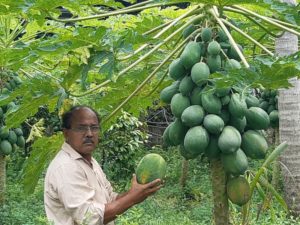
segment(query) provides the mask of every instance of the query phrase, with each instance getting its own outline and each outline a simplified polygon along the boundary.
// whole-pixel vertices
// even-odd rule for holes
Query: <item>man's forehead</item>
[[[73,114],[72,122],[76,122],[77,120],[77,122],[89,120],[95,120],[97,123],[98,119],[95,113],[91,110],[87,108],[82,108],[80,109],[76,112]]]

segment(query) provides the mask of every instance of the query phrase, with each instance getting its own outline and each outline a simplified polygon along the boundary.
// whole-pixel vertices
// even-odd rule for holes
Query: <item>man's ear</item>
[[[66,142],[68,142],[68,129],[63,128],[63,131],[62,129],[64,137]]]

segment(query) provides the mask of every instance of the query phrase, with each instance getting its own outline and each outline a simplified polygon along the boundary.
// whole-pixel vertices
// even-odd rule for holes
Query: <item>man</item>
[[[48,168],[45,180],[45,189],[44,194],[45,208],[48,219],[56,225],[74,225],[78,224],[97,225],[107,224],[114,225],[113,220],[118,216],[134,205],[143,201],[149,196],[153,194],[161,188],[161,180],[158,179],[145,185],[138,184],[134,174],[131,187],[128,192],[121,194],[114,193],[111,185],[99,165],[91,155],[98,143],[99,133],[99,117],[97,113],[89,107],[83,106],[77,106],[72,108],[62,116],[62,125],[65,141],[61,149],[51,163]]]

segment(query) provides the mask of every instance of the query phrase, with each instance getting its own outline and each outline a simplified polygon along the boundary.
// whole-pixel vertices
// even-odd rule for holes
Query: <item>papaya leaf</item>
[[[21,103],[23,104],[19,105],[18,109],[9,113],[6,113],[6,124],[8,128],[16,127],[20,126],[22,122],[23,122],[28,118],[35,115],[38,111],[38,108],[42,105],[46,104],[47,105],[56,105],[58,99],[56,98],[52,98],[46,95],[43,95],[36,98],[33,98],[32,101]]]
[[[24,82],[16,89],[9,95],[5,96],[1,96],[0,102],[0,106],[5,105],[12,101],[15,101],[17,106],[12,110],[6,112],[6,125],[9,127],[17,127],[28,118],[34,115],[38,110],[39,106],[44,105],[48,105],[49,110],[53,111],[56,106],[59,99],[64,93],[59,88],[57,83],[47,77],[36,77],[32,79],[28,79]]]
[[[234,69],[230,69],[225,72],[218,72],[211,75],[212,78],[215,79],[216,86],[219,88],[229,86],[236,88],[242,89],[246,87],[258,88],[263,87],[270,89],[275,89],[291,87],[288,79],[300,76],[299,65],[289,60],[280,59],[272,59],[265,57],[258,57],[251,65],[249,69],[248,68]]]
[[[85,66],[84,64],[80,65],[72,65],[69,67],[67,72],[62,76],[63,80],[63,82],[61,84],[64,89],[68,91],[74,82],[81,77],[84,70]]]
[[[24,186],[24,190],[27,195],[33,193],[36,186],[40,178],[46,167],[60,149],[62,144],[64,140],[63,136],[60,132],[59,134],[49,137],[42,137],[38,139],[34,142],[32,146],[32,150],[30,154],[30,157],[26,160],[24,169],[22,172],[22,177],[21,182]]]
[[[272,185],[262,176],[260,176],[259,181],[258,180],[259,184],[260,184],[270,192],[277,201],[283,208],[286,212],[288,212],[288,208],[286,203],[282,196],[278,193]]]
[[[262,166],[259,169],[255,176],[251,182],[250,187],[250,192],[252,196],[254,189],[255,188],[257,183],[259,182],[260,178],[265,171],[265,170],[269,165],[272,162],[288,147],[287,142],[282,142],[281,144],[277,146],[267,158],[264,162]]]

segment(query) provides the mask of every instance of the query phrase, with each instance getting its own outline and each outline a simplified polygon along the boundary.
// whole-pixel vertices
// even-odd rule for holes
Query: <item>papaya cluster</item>
[[[268,113],[270,121],[270,125],[274,128],[279,127],[279,122],[278,103],[278,92],[277,90],[263,89],[258,96],[259,102],[260,103],[259,106],[260,107]]]
[[[10,71],[0,71],[0,75],[2,83],[1,84],[1,93],[7,93],[14,90],[17,87],[22,84],[22,80],[21,79],[18,75],[17,73]]]
[[[4,125],[0,126],[0,155],[6,156],[12,153],[17,147],[24,148],[25,146],[25,139],[23,135],[23,131],[22,131],[21,127],[13,129],[7,129]],[[0,106],[0,118],[2,117],[3,120],[3,110]]]
[[[187,159],[193,159],[202,154],[210,160],[215,159],[221,159],[224,169],[230,176],[227,187],[227,193],[231,201],[239,205],[245,204],[249,199],[249,182],[242,176],[248,168],[248,157],[254,159],[260,159],[264,158],[268,147],[267,141],[260,131],[268,128],[270,124],[269,116],[259,105],[259,100],[249,93],[247,96],[230,87],[220,88],[215,88],[211,74],[217,71],[225,71],[229,69],[241,69],[240,59],[233,48],[228,42],[226,35],[220,30],[213,30],[209,28],[204,28],[201,33],[201,38],[197,38],[196,41],[190,41],[185,47],[180,57],[171,62],[169,69],[169,75],[174,81],[171,85],[163,89],[160,95],[162,101],[169,104],[175,119],[166,129],[163,135],[163,138],[166,145],[175,146],[179,145],[182,156]],[[242,194],[236,197],[237,192]],[[241,188],[236,189],[237,185]]]
[[[11,110],[16,106],[15,102],[10,102],[10,103],[4,106],[0,107],[0,155],[5,156],[6,156],[12,153],[14,149],[18,147],[23,148],[25,147],[25,139],[23,135],[23,131],[21,127],[12,129],[7,129],[5,126],[5,113]],[[16,73],[9,71],[1,71],[1,77],[5,78],[2,80],[1,87],[1,93],[6,93],[10,91],[13,91],[17,86],[21,85],[22,81],[18,76]]]

